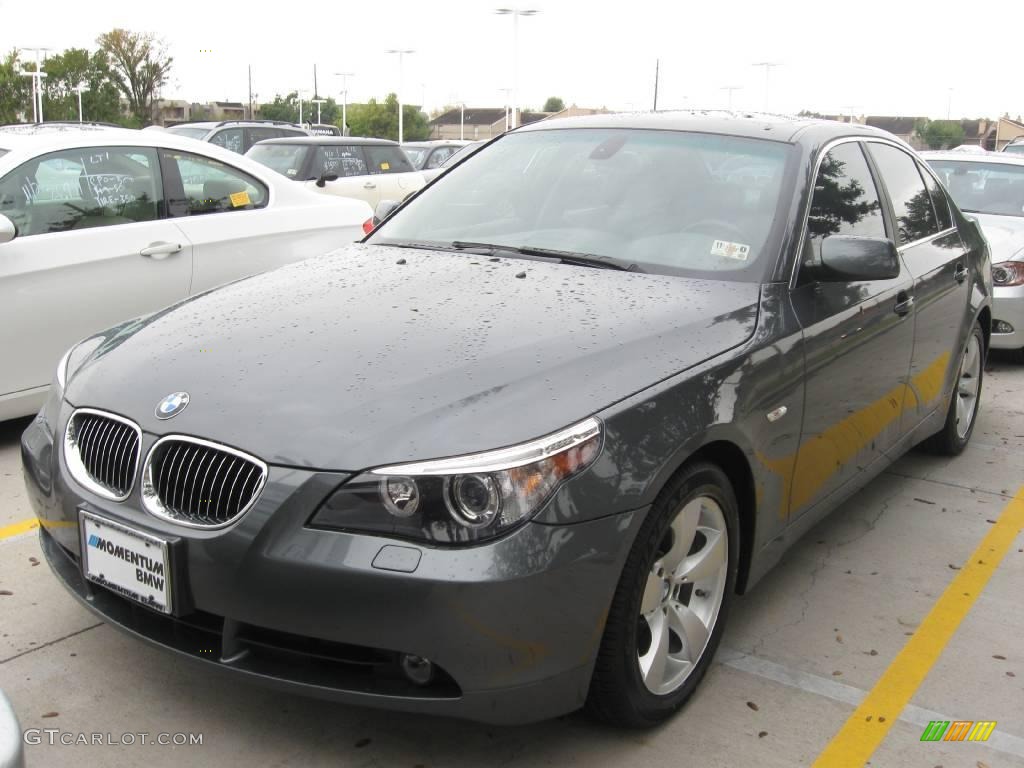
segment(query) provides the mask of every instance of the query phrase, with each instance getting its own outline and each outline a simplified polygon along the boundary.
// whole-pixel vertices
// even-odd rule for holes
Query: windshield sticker
[[[745,244],[719,240],[715,240],[711,249],[711,255],[745,261],[749,258],[750,246]]]
[[[230,202],[233,207],[241,207],[250,205],[250,199],[247,191],[240,191],[242,192],[237,192],[230,195]]]

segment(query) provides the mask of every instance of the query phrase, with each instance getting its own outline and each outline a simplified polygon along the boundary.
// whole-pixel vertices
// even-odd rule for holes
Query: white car
[[[305,186],[331,195],[360,199],[375,207],[382,200],[400,201],[426,184],[423,174],[415,169],[400,145],[393,141],[369,138],[316,136],[308,137],[272,139],[255,144],[245,155],[250,158]]]
[[[153,311],[226,282],[336,249],[363,236],[362,224],[373,214],[366,202],[326,198],[287,182],[265,167],[216,146],[160,131],[46,129],[45,125],[35,131],[0,131],[0,420],[31,414],[42,405],[58,358],[77,340],[109,326]]]
[[[963,213],[977,220],[991,248],[993,283],[993,312],[991,346],[998,349],[1018,350],[1024,361],[1024,156],[1002,153],[968,154],[949,152],[922,152],[922,156],[942,180]]]

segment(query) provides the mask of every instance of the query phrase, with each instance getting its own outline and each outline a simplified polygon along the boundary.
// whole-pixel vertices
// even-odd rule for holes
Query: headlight
[[[67,369],[69,358],[75,347],[73,346],[66,351],[58,363],[56,371],[56,380],[61,393],[66,389],[67,373]]]
[[[1024,285],[1024,262],[1016,261],[1006,261],[992,266],[993,283],[998,286],[1007,287]]]
[[[341,485],[324,503],[310,521],[315,526],[350,531],[362,531],[441,544],[468,543],[491,539],[504,533],[535,515],[563,482],[590,466],[599,454],[601,443],[601,425],[597,419],[591,418],[549,436],[508,448],[449,459],[383,467],[365,472]]]

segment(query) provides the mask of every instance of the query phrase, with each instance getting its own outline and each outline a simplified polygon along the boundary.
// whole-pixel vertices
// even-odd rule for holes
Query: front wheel
[[[980,403],[984,368],[985,348],[983,332],[979,324],[975,323],[966,344],[957,375],[951,400],[943,428],[924,442],[923,446],[930,452],[941,455],[952,456],[960,454],[968,443],[973,432]]]
[[[735,586],[738,555],[738,512],[734,494],[726,475],[715,465],[700,463],[684,469],[658,497],[642,527],[628,557],[614,595],[586,703],[588,714],[619,726],[650,727],[667,718],[688,700],[705,674],[719,642]]]

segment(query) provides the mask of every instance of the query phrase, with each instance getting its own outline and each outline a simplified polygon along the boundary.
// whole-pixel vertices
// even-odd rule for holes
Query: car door
[[[161,150],[161,165],[166,181],[169,214],[194,245],[194,268],[190,293],[195,294],[238,278],[268,270],[296,260],[304,245],[300,233],[285,211],[268,216],[269,189],[264,182],[241,170],[209,156],[175,150]]]
[[[317,146],[314,154],[312,176],[337,175],[337,180],[326,182],[325,186],[320,190],[332,195],[365,200],[373,209],[381,198],[380,189],[377,177],[370,174],[363,148],[357,145],[342,145],[325,144]]]
[[[423,174],[416,170],[401,148],[395,145],[369,145],[365,147],[368,170],[378,187],[378,199],[400,201],[425,185]]]
[[[968,268],[969,254],[953,222],[945,194],[929,171],[921,166],[911,154],[895,145],[871,140],[867,146],[891,206],[895,219],[900,253],[914,280],[914,344],[910,374],[903,411],[904,431],[908,431],[938,408],[945,408],[944,398],[959,367],[959,351],[965,342],[963,321],[969,300]]]
[[[0,179],[0,211],[16,222],[17,237],[0,246],[0,388],[0,397],[49,385],[61,354],[83,337],[117,323],[156,310],[187,296],[192,270],[192,246],[181,230],[166,218],[157,151],[146,147],[89,147],[52,152],[23,163]]]
[[[822,243],[831,236],[848,235],[892,239],[879,192],[859,141],[844,140],[828,149],[817,170],[801,255],[791,296],[795,313],[804,330],[806,390],[802,434],[791,492],[791,508],[794,519],[847,484],[858,481],[865,470],[880,461],[901,436],[901,413],[913,346],[912,276],[904,264],[897,278],[867,281],[821,280],[820,257]]]

